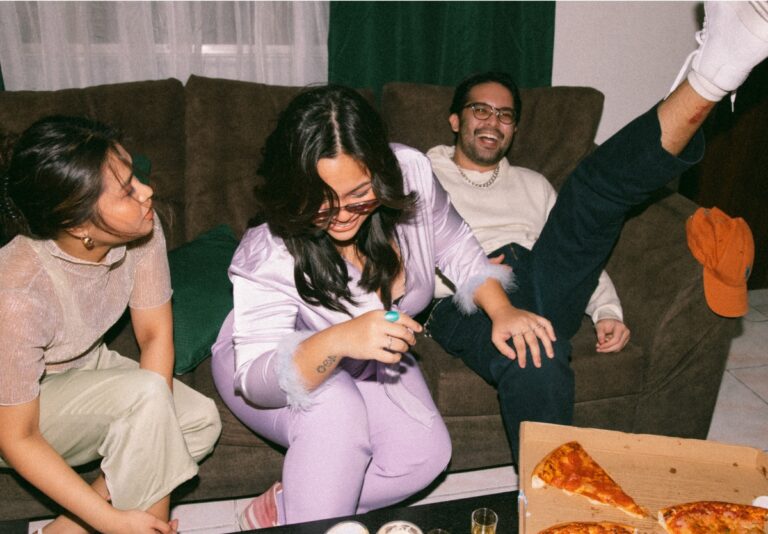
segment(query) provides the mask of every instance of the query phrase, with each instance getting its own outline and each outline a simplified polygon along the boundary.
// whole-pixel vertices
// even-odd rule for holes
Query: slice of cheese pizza
[[[729,533],[748,534],[763,534],[768,520],[768,509],[747,505],[716,501],[697,501],[699,502],[683,503],[661,509],[658,514],[658,522],[669,534]]]
[[[631,516],[641,518],[649,516],[648,512],[637,504],[584,449],[578,442],[572,441],[559,446],[542,459],[533,471],[531,484],[534,489],[541,488],[547,485],[557,488],[569,494],[576,494],[588,498],[591,502],[616,507]]]
[[[631,526],[612,522],[570,522],[555,525],[539,532],[539,534],[637,534],[637,529]]]

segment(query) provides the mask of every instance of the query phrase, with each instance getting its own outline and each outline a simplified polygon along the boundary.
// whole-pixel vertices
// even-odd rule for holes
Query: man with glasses
[[[519,286],[529,286],[533,283],[523,271],[529,265],[528,256],[543,229],[557,196],[549,181],[542,175],[529,169],[510,165],[506,157],[516,132],[521,102],[517,86],[507,73],[487,72],[469,77],[457,86],[450,109],[449,123],[456,136],[456,146],[437,145],[427,152],[436,176],[451,197],[453,205],[470,226],[488,256],[513,267]],[[438,300],[428,324],[432,337],[498,389],[502,412],[513,452],[517,458],[517,427],[522,419],[569,423],[572,407],[561,405],[571,403],[567,395],[549,394],[550,390],[569,391],[572,375],[569,364],[570,347],[566,338],[554,344],[557,365],[543,360],[541,369],[535,369],[531,358],[525,365],[530,369],[510,369],[497,376],[499,367],[512,367],[492,345],[486,345],[487,352],[470,342],[472,323],[483,318],[466,318],[459,331],[440,328],[454,322],[441,320],[447,315],[457,318],[460,312],[452,305],[450,283],[437,276],[435,296]],[[580,284],[588,299],[580,298],[569,301],[578,308],[569,311],[569,315],[580,320],[585,311],[593,320],[597,336],[596,351],[603,353],[620,351],[628,343],[630,332],[624,324],[621,305],[612,282],[605,271],[599,271]],[[509,294],[515,306],[534,311],[550,318],[543,310],[533,310],[534,293],[513,290]],[[517,405],[525,398],[537,408],[520,412]],[[548,280],[543,282],[555,288]]]
[[[510,76],[499,72],[488,72],[467,78],[456,88],[450,111],[449,122],[456,136],[456,147],[436,146],[428,152],[436,176],[450,195],[454,206],[471,227],[486,253],[494,257],[501,257],[505,252],[491,253],[513,242],[530,250],[540,234],[556,199],[556,193],[546,178],[535,171],[510,165],[506,157],[517,129],[517,121],[521,107],[518,88]],[[594,321],[597,339],[596,350],[603,353],[620,351],[628,343],[630,332],[623,322],[623,313],[619,298],[607,273],[602,271],[596,288],[586,307],[586,312]],[[451,291],[440,281],[435,296],[446,297]]]
[[[486,73],[468,78],[456,88],[448,119],[456,137],[456,147],[438,146],[428,152],[436,175],[449,194],[456,209],[464,217],[487,253],[513,268],[518,287],[506,292],[514,306],[546,317],[555,329],[554,358],[537,358],[537,333],[529,330],[511,333],[494,332],[491,320],[484,313],[463,314],[451,298],[437,299],[425,326],[434,339],[498,390],[501,412],[515,462],[519,456],[519,424],[524,420],[568,424],[573,419],[574,378],[570,363],[570,338],[578,331],[585,308],[597,313],[598,352],[621,350],[626,344],[630,333],[621,322],[621,310],[612,288],[602,271],[630,208],[648,199],[653,191],[702,158],[704,142],[699,127],[718,101],[737,90],[754,66],[768,57],[768,2],[705,2],[705,26],[696,36],[701,47],[690,55],[667,99],[631,122],[587,157],[570,175],[556,198],[546,179],[529,170],[510,166],[505,158],[515,132],[521,102],[515,84],[506,74]],[[514,349],[514,358],[507,358],[488,339],[491,332]]]

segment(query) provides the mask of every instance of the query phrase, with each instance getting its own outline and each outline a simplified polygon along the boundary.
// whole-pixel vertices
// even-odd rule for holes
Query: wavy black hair
[[[388,143],[387,130],[380,116],[368,102],[355,90],[340,85],[328,85],[310,88],[297,95],[281,114],[275,129],[266,140],[263,152],[263,161],[257,172],[265,179],[256,189],[256,198],[259,215],[255,221],[266,222],[273,234],[283,239],[295,261],[294,278],[299,294],[307,303],[349,313],[343,301],[355,304],[348,284],[350,279],[345,262],[327,233],[312,222],[323,202],[338,206],[339,200],[334,190],[325,183],[317,172],[318,160],[347,154],[370,171],[373,191],[381,204],[364,222],[354,239],[357,252],[366,259],[360,285],[367,292],[380,291],[382,302],[387,309],[392,303],[391,293],[393,281],[403,268],[395,247],[397,224],[405,221],[412,215],[417,199],[415,192],[405,194],[403,178],[398,162]]]
[[[103,190],[103,170],[110,154],[118,155],[117,147],[121,137],[116,130],[100,122],[82,117],[50,116],[37,121],[18,136],[3,134],[0,152],[0,217],[4,243],[19,234],[38,239],[55,239],[62,231],[90,221],[106,229],[97,208],[97,202]]]

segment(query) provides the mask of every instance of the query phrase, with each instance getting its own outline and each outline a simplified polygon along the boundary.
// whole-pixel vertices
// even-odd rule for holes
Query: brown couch
[[[594,350],[594,334],[587,320],[574,340],[573,363],[576,376],[576,424],[627,431],[702,438],[706,436],[725,363],[729,341],[739,326],[736,321],[719,318],[709,311],[704,301],[700,267],[692,258],[685,245],[684,222],[696,206],[678,194],[661,191],[656,202],[638,211],[628,222],[607,268],[616,284],[633,337],[627,348],[617,355],[598,355]],[[163,215],[170,249],[178,246],[220,223],[230,224],[240,236],[253,212],[252,193],[261,147],[279,112],[298,89],[192,76],[184,86],[179,80],[149,81],[52,92],[0,92],[0,129],[20,131],[41,116],[57,113],[90,115],[123,129],[128,150],[146,155],[152,160],[156,205]],[[514,163],[542,172],[557,186],[591,148],[602,109],[603,96],[595,89],[558,87],[523,90],[523,115],[510,157]],[[454,448],[451,471],[511,463],[510,454],[501,422],[494,390],[459,362],[446,354],[429,338],[421,338],[416,348],[431,388],[450,431]],[[179,379],[218,401],[224,429],[216,450],[201,466],[199,477],[176,490],[176,501],[217,499],[258,494],[281,476],[282,451],[258,438],[240,424],[221,402],[212,385],[209,359]],[[391,139],[425,150],[438,143],[453,143],[446,118],[452,88],[394,82],[383,89],[381,109],[390,127]],[[52,505],[9,470],[0,471],[0,520],[48,515]],[[132,356],[137,352],[128,327],[112,342],[112,347]],[[97,470],[91,465],[81,469],[88,478]]]

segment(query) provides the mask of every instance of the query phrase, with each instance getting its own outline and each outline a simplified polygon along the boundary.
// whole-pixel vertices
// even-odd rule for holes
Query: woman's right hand
[[[113,527],[104,531],[110,534],[177,534],[178,526],[178,520],[164,521],[147,512],[139,510],[118,510],[118,515]]]
[[[355,359],[368,360],[372,359],[387,363],[396,363],[400,361],[403,353],[408,351],[416,342],[415,335],[424,329],[419,323],[406,314],[399,312],[399,316],[396,321],[392,322],[385,319],[385,310],[373,310],[343,323],[341,340],[344,345],[344,354]]]

